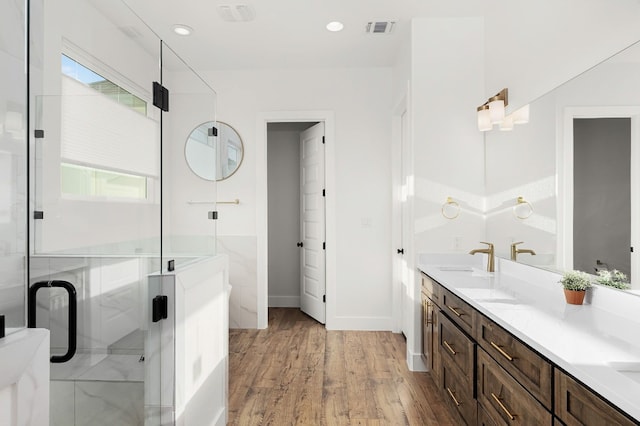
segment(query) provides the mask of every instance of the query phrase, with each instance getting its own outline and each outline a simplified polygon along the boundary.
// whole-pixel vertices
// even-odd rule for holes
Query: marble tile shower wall
[[[230,262],[229,282],[232,288],[229,304],[229,328],[257,328],[257,273],[256,269],[257,259],[257,236],[217,236],[217,250],[219,254],[228,254]]]

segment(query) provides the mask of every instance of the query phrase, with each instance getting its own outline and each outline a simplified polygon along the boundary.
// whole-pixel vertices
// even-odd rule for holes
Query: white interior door
[[[325,290],[326,286],[325,277],[325,201],[323,193],[324,189],[324,175],[325,161],[323,140],[324,136],[324,123],[318,123],[300,134],[300,172],[301,244],[301,261],[300,300],[301,310],[321,323],[325,324]]]

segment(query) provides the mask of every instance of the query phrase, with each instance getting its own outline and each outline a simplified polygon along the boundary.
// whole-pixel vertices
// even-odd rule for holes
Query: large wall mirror
[[[554,270],[578,269],[593,274],[602,269],[617,269],[630,276],[633,292],[640,293],[640,153],[640,41],[534,101],[530,105],[530,123],[516,127],[510,132],[493,131],[486,133],[487,238],[500,248],[499,256],[510,258],[514,254],[509,249],[514,242],[524,242],[516,247],[534,250],[535,256],[525,250],[516,256],[517,261]],[[518,197],[523,197],[532,204],[534,214],[525,219],[518,218],[511,212]]]
[[[190,168],[197,176],[210,181],[220,181],[228,178],[236,172],[242,163],[244,152],[242,139],[239,134],[233,127],[226,123],[218,121],[219,122],[204,122],[192,130],[185,143],[185,159]],[[213,130],[214,126],[218,131],[216,137]]]

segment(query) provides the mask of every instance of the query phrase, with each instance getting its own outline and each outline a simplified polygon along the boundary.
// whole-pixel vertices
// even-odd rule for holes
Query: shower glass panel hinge
[[[44,130],[40,129],[35,129],[34,132],[34,136],[37,140],[38,139],[44,138]]]
[[[218,136],[218,129],[216,127],[212,127],[208,129],[208,136],[214,136],[212,137]]]
[[[218,218],[218,212],[216,211],[209,211],[208,214],[208,218],[211,220],[217,220]]]
[[[170,272],[175,270],[175,260],[171,259],[173,260],[168,260],[167,265],[167,270]]]
[[[169,91],[163,86],[157,82],[153,82],[153,102],[154,106],[159,107],[162,111],[169,112]]]
[[[42,211],[34,211],[34,219],[41,220],[44,218],[44,212]]]
[[[152,301],[152,322],[158,322],[163,319],[168,319],[168,297],[164,295],[157,295]]]

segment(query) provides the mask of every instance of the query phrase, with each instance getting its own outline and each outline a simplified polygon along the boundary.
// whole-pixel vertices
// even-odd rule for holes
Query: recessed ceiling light
[[[327,30],[334,32],[336,32],[340,31],[344,28],[344,24],[338,21],[334,21],[329,23],[326,25]]]
[[[192,34],[193,30],[191,27],[181,24],[177,24],[173,26],[173,31],[177,34],[183,36],[187,36],[191,34]]]

